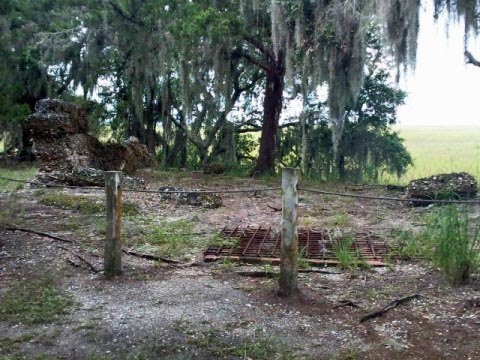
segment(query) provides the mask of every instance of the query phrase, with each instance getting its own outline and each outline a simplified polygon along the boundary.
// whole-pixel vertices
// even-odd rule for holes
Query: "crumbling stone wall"
[[[33,141],[33,152],[40,164],[40,171],[49,173],[54,172],[73,173],[84,168],[93,168],[106,171],[115,170],[121,170],[128,174],[133,174],[137,169],[157,167],[155,157],[149,153],[146,147],[135,139],[130,139],[124,144],[103,144],[96,138],[89,134],[89,127],[85,112],[77,105],[59,100],[49,99],[43,99],[36,104],[36,112],[28,117],[25,121],[24,127],[28,135]]]
[[[421,199],[425,200],[440,199],[452,199],[450,200],[475,198],[477,193],[477,181],[473,176],[464,172],[459,173],[440,174],[429,177],[413,180],[407,185],[405,196],[408,199]],[[412,201],[413,206],[425,206],[429,204],[429,201],[421,202]]]

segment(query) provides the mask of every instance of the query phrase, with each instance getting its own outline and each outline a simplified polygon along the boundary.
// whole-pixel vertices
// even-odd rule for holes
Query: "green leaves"
[[[219,41],[226,37],[232,36],[238,32],[242,25],[238,12],[231,7],[229,8],[219,9],[212,6],[208,7],[203,6],[196,3],[188,3],[180,12],[181,19],[177,19],[169,28],[172,35],[180,40],[196,43],[207,39],[211,42]]]

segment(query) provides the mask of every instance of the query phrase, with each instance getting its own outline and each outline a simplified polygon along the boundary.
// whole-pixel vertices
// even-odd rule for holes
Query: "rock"
[[[422,199],[426,200],[437,199],[457,199],[474,198],[477,193],[477,183],[474,177],[464,172],[459,173],[441,174],[432,176],[428,178],[423,178],[411,181],[406,188],[405,198],[410,199]],[[412,201],[412,205],[417,206],[426,206],[430,204],[430,202],[418,202]]]
[[[172,186],[165,186],[158,189],[160,191],[177,191],[180,193],[165,193],[161,195],[161,200],[175,200],[177,203],[195,206],[199,206],[211,209],[221,207],[223,204],[221,197],[217,194],[207,193],[202,193],[201,190],[195,189],[186,189],[178,187]]]

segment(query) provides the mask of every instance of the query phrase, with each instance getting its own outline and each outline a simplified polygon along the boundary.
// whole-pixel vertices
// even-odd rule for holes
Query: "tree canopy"
[[[52,0],[8,0],[0,3],[0,125],[5,134],[21,133],[19,122],[33,107],[36,101],[45,97],[60,97],[77,101],[95,100],[101,104],[102,113],[95,112],[94,121],[112,129],[112,134],[119,139],[134,135],[153,153],[157,153],[163,167],[199,165],[214,161],[237,163],[255,158],[251,173],[273,173],[282,159],[281,140],[292,126],[296,126],[300,161],[306,167],[308,154],[322,146],[311,146],[312,115],[316,122],[327,121],[334,167],[341,171],[345,157],[345,137],[352,138],[352,112],[357,110],[356,128],[376,116],[372,134],[378,135],[392,124],[391,117],[400,102],[390,82],[390,71],[399,71],[415,62],[421,0],[230,0],[106,0],[102,1]],[[480,0],[434,0],[436,14],[446,10],[451,17],[465,17],[465,39],[478,34]],[[302,109],[298,119],[286,120],[284,109],[294,99],[300,99]],[[259,148],[252,148],[249,133],[260,131]],[[382,70],[374,74],[368,70],[374,64],[382,64]],[[326,102],[319,101],[319,88],[328,93]],[[375,115],[368,115],[362,107],[376,106]],[[472,64],[477,61],[468,50],[466,40],[465,53]],[[383,56],[371,56],[380,46]],[[11,147],[22,147],[21,140],[12,142]],[[408,158],[404,157],[403,166],[408,163]]]

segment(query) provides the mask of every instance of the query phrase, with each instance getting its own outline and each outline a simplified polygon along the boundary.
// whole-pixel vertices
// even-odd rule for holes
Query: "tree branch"
[[[464,54],[467,60],[466,62],[475,66],[480,67],[480,61],[475,58],[468,50],[465,50]]]
[[[119,16],[135,25],[140,26],[145,26],[144,22],[136,19],[132,16],[128,14],[122,9],[120,5],[111,0],[110,0],[106,2],[115,12]]]
[[[242,57],[251,63],[258,66],[263,69],[267,71],[270,68],[268,63],[259,59],[257,59],[249,54],[248,52],[242,49],[237,49],[232,52],[232,54],[237,56]]]
[[[266,48],[265,48],[264,44],[259,41],[255,38],[250,36],[246,36],[245,38],[246,42],[250,44],[260,51],[261,52],[269,59],[274,58],[274,55],[272,51]]]

